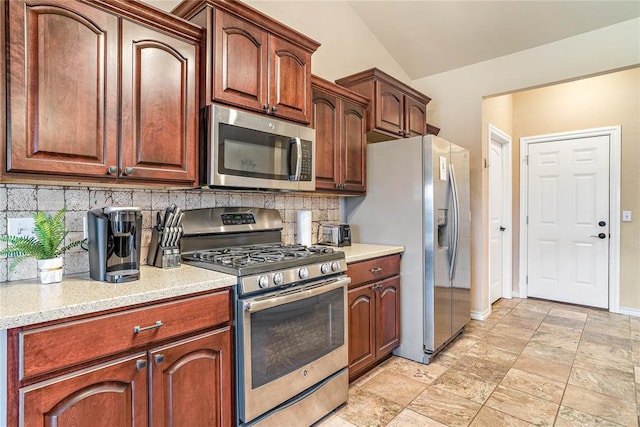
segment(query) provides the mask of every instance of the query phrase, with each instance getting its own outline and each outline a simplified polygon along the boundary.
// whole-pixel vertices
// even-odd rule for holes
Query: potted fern
[[[85,240],[78,240],[62,246],[69,231],[65,229],[64,218],[67,208],[63,208],[53,216],[42,212],[37,212],[33,215],[35,237],[14,236],[8,235],[0,236],[0,240],[8,243],[7,247],[0,251],[0,255],[6,255],[15,259],[9,265],[10,272],[21,262],[30,257],[37,259],[40,282],[44,284],[61,282],[63,273],[63,254],[68,250],[81,244]]]

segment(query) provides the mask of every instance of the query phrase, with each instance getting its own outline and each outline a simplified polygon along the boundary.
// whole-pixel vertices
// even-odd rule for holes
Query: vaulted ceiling
[[[542,1],[516,1],[512,0],[492,1],[471,1],[393,0],[381,1],[357,0],[348,2],[365,24],[411,78],[416,79],[514,53],[635,18],[640,16],[640,1],[601,0],[597,1],[564,0]],[[147,2],[166,10],[170,10],[180,1],[176,0],[147,0]],[[637,33],[640,39],[640,25]]]

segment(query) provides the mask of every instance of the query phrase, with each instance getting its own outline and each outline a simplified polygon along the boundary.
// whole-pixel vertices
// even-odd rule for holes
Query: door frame
[[[621,159],[621,126],[615,126],[604,127],[525,137],[520,137],[520,227],[519,234],[520,238],[519,253],[519,293],[521,298],[527,298],[528,292],[527,276],[528,264],[527,250],[528,244],[528,229],[527,225],[528,203],[528,148],[529,144],[599,136],[609,136],[609,219],[610,223],[609,256],[609,312],[620,313],[620,203]]]
[[[503,244],[502,259],[502,298],[511,299],[513,295],[512,276],[512,247],[513,243],[512,220],[512,137],[489,122],[488,127],[488,139],[489,151],[492,142],[496,142],[502,145],[502,164],[503,178],[502,193],[504,197],[503,212],[503,225],[506,229],[503,234],[502,239]],[[490,286],[491,280],[490,260],[487,272],[487,282]],[[491,219],[489,213],[487,220],[487,225],[489,228]],[[491,188],[489,188],[488,200],[491,200],[490,196]],[[489,287],[489,298],[491,298],[491,290]]]

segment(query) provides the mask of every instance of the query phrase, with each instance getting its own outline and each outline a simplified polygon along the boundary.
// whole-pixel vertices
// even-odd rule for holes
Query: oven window
[[[289,138],[273,134],[253,130],[231,125],[220,123],[219,128],[219,154],[221,158],[218,163],[221,174],[233,175],[269,179],[288,180],[290,175],[289,160],[289,149],[290,143]]]
[[[251,314],[251,346],[252,388],[256,388],[287,374],[329,353],[344,344],[345,327],[344,320],[344,290],[339,288],[320,295],[281,305]]]

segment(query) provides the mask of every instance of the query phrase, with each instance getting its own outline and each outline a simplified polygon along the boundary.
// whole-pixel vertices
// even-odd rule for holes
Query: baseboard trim
[[[485,320],[491,315],[491,308],[489,307],[488,309],[483,312],[473,311],[471,311],[470,315],[471,319],[476,320],[484,321]]]
[[[618,313],[632,316],[636,317],[640,317],[640,309],[632,308],[619,307],[619,309]]]

